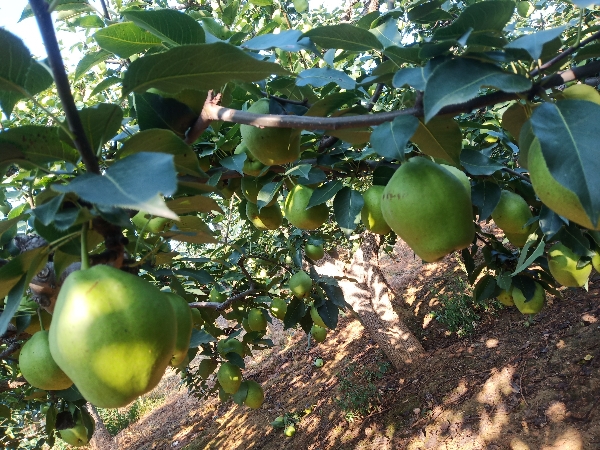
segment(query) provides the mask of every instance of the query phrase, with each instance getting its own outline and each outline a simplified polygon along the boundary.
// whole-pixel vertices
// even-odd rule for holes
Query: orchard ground
[[[200,402],[178,387],[179,376],[169,371],[152,396],[165,396],[164,403],[118,434],[116,440],[119,449],[282,449],[450,449],[578,450],[600,448],[600,320],[600,275],[593,273],[588,293],[582,289],[562,291],[563,299],[549,297],[547,307],[530,322],[514,308],[501,308],[477,312],[481,316],[472,335],[462,338],[450,333],[431,313],[441,310],[441,303],[457,300],[464,293],[463,272],[453,255],[438,263],[422,265],[407,247],[398,244],[392,257],[381,258],[381,265],[396,293],[395,308],[427,349],[427,357],[400,372],[394,372],[374,342],[370,341],[359,322],[350,316],[345,317],[324,343],[307,349],[306,335],[301,331],[283,330],[279,321],[269,330],[276,345],[270,352],[261,354],[247,368],[244,375],[261,383],[266,393],[265,404],[258,410],[221,403],[215,398]],[[297,413],[300,420],[295,438],[284,437],[282,429],[274,429],[269,422],[286,413]],[[312,364],[318,356],[326,362],[320,370]],[[368,412],[360,416],[351,406],[365,408]]]

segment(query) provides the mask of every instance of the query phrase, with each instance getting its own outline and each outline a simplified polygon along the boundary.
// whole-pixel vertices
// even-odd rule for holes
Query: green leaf
[[[248,383],[247,381],[243,381],[237,391],[233,394],[232,399],[235,403],[241,406],[242,406],[247,396],[248,392]]]
[[[332,279],[325,282],[318,282],[319,286],[323,289],[326,294],[328,299],[339,308],[345,310],[350,307],[346,301],[345,301],[343,292],[336,279]]]
[[[307,307],[301,299],[294,297],[290,302],[287,309],[286,314],[283,321],[284,325],[284,329],[287,329],[295,327],[305,315],[307,311]]]
[[[421,120],[415,134],[409,139],[418,146],[421,151],[427,155],[435,158],[442,159],[456,166],[460,165],[460,155],[462,148],[462,134],[459,126],[455,119],[451,117],[435,117],[425,125]]]
[[[566,26],[562,26],[556,28],[544,30],[531,34],[524,35],[516,39],[505,46],[505,48],[511,49],[509,48],[523,49],[527,51],[534,61],[537,61],[541,57],[543,48],[545,44],[559,37],[566,28]]]
[[[84,108],[79,111],[79,115],[81,119],[87,137],[94,152],[97,153],[103,145],[117,134],[123,118],[123,111],[118,105],[112,104],[101,103],[89,108]]]
[[[459,16],[450,26],[439,28],[434,32],[433,38],[439,40],[452,38],[458,39],[468,32],[475,33],[502,32],[504,28],[510,20],[514,12],[515,6],[515,2],[511,1],[497,0],[489,0],[476,3],[466,7]]]
[[[361,218],[361,212],[364,205],[364,200],[361,193],[348,187],[345,187],[337,193],[333,202],[334,215],[341,230],[348,236],[353,233]]]
[[[247,158],[246,152],[241,154],[237,154],[227,157],[221,159],[220,162],[221,165],[226,168],[237,172],[243,176],[243,169],[244,163]]]
[[[220,206],[216,202],[216,201],[209,197],[201,195],[196,195],[194,196],[177,198],[166,203],[167,207],[177,214],[179,215],[188,214],[194,212],[213,212],[211,211],[223,212]]]
[[[505,72],[500,68],[494,65],[463,58],[448,60],[436,67],[428,81],[424,96],[425,121],[427,122],[439,112],[445,106],[464,102],[476,97],[482,87],[493,87],[511,93],[524,92],[531,88],[531,81],[523,76]],[[483,3],[498,3],[492,0]]]
[[[315,189],[311,197],[307,206],[307,209],[318,205],[326,202],[333,197],[343,188],[343,184],[341,180],[335,180],[327,183]]]
[[[205,35],[203,29],[198,22],[188,15],[178,11],[166,9],[154,10],[139,11],[131,10],[123,13],[126,19],[130,20],[139,27],[151,33],[159,39],[172,45],[201,44],[205,42]]]
[[[90,94],[90,96],[93,96],[103,91],[116,84],[121,83],[122,79],[119,77],[107,77],[95,86],[95,87]]]
[[[276,34],[269,33],[256,36],[241,45],[244,48],[257,51],[264,50],[268,50],[276,48],[289,52],[297,52],[301,50],[313,50],[318,51],[311,42],[309,38],[302,37],[302,32],[298,30],[287,30]]]
[[[69,147],[63,145],[59,138],[58,128],[32,125],[26,125],[19,127],[10,129],[0,134],[0,162],[16,162],[20,160],[25,160],[33,162],[37,164],[44,164],[56,161],[67,161],[74,164],[79,160],[79,155],[77,151]]]
[[[406,64],[421,64],[421,59],[419,55],[420,51],[420,46],[407,47],[391,46],[393,47],[388,47],[384,50],[384,54],[388,57],[395,63],[399,66]]]
[[[159,194],[169,196],[174,194],[177,188],[176,173],[172,155],[160,153],[139,152],[131,155],[114,163],[103,175],[88,173],[76,178],[68,184],[62,185],[51,185],[55,191],[65,193],[73,192],[85,201],[103,206],[112,206],[145,211],[153,215],[175,219],[179,217],[168,209]]]
[[[134,54],[143,52],[152,47],[162,45],[161,39],[142,29],[133,23],[127,22],[112,25],[96,32],[93,36],[101,48],[110,52],[122,58],[127,58]]]
[[[298,74],[296,81],[296,86],[302,86],[311,85],[315,87],[322,87],[327,85],[330,83],[336,83],[341,89],[352,90],[356,87],[356,81],[343,72],[327,67],[323,68],[316,68],[304,70]]]
[[[501,189],[496,183],[489,181],[482,181],[472,187],[472,197],[471,195],[472,202],[478,209],[479,213],[479,217],[478,221],[480,222],[488,219],[500,200],[501,193]]]
[[[497,286],[495,278],[492,275],[486,274],[478,281],[474,287],[473,292],[473,299],[477,302],[479,302],[493,297]]]
[[[75,80],[79,79],[80,77],[86,73],[93,67],[109,58],[112,54],[108,51],[104,50],[99,51],[94,53],[89,53],[84,56],[78,63],[75,72]]]
[[[10,91],[18,93],[25,96],[26,91],[25,86],[27,75],[30,65],[33,60],[29,51],[21,39],[0,27],[0,61],[3,61],[0,65],[0,91]]]
[[[191,147],[184,142],[174,133],[168,130],[154,129],[150,129],[137,133],[126,141],[119,153],[120,158],[139,153],[140,152],[147,152],[160,153],[174,155],[174,162],[176,170],[181,173],[203,177],[207,176],[200,168],[197,156]],[[165,191],[164,195],[169,195]]]
[[[206,344],[218,341],[206,331],[202,330],[192,329],[192,335],[190,341],[189,348],[196,348],[202,345],[202,344]]]
[[[545,244],[544,240],[542,239],[532,254],[526,259],[525,258],[527,255],[529,249],[535,242],[535,240],[528,241],[525,245],[521,251],[521,254],[515,270],[510,276],[514,276],[521,272],[531,265],[536,259],[544,254],[544,250]]]
[[[134,104],[136,109],[138,122],[141,130],[148,130],[157,128],[169,130],[176,134],[180,139],[184,138],[187,130],[192,126],[197,119],[198,115],[187,105],[175,99],[165,97],[152,93],[147,92],[142,94],[134,93]]]
[[[341,49],[360,52],[369,51],[375,49],[382,49],[382,44],[373,34],[366,30],[349,24],[338,24],[336,25],[317,27],[303,34],[303,36],[308,37],[315,43],[323,48],[330,48]]]
[[[583,100],[565,100],[557,103],[545,103],[536,108],[530,120],[534,132],[540,142],[543,155],[551,175],[562,185],[577,195],[592,224],[596,227],[600,213],[600,158],[598,158],[598,128],[595,121],[600,113],[600,106],[592,102]]]
[[[408,10],[407,16],[409,20],[418,23],[426,23],[435,22],[439,20],[452,20],[452,15],[445,11],[440,9],[440,7],[444,2],[444,0],[434,0],[432,1],[422,3]]]
[[[398,29],[398,21],[395,19],[390,19],[385,22],[377,27],[369,31],[380,41],[384,48],[395,46],[402,46],[402,36]]]
[[[475,150],[463,149],[460,155],[460,163],[468,173],[475,176],[484,175],[490,175],[497,171],[502,169],[504,166],[480,152]]]
[[[181,46],[156,55],[148,55],[133,61],[126,73],[123,82],[123,97],[133,91],[141,92],[153,87],[168,93],[176,93],[186,88],[193,87],[200,90],[205,89],[217,89],[229,82],[236,80],[243,81],[257,81],[273,75],[284,75],[289,73],[280,66],[269,62],[259,61],[236,47],[225,43],[218,42],[211,44],[204,44]],[[205,63],[210,60],[210,64]]]
[[[545,239],[548,241],[552,239],[561,229],[566,223],[560,218],[560,216],[550,209],[545,205],[542,205],[540,209],[539,217],[539,221],[540,229],[544,235]]]
[[[387,122],[374,128],[371,137],[371,145],[377,154],[387,159],[403,161],[405,157],[405,152],[409,139],[414,135],[420,124],[419,120],[413,116],[406,115],[397,117],[391,122]]]
[[[25,92],[32,96],[43,91],[52,85],[53,81],[52,75],[50,73],[44,66],[33,60],[32,60],[28,70],[24,86]],[[0,106],[8,118],[11,114],[16,103],[20,100],[28,96],[23,94],[25,93],[13,91],[4,91],[0,90]]]
[[[351,92],[338,92],[336,93],[330,94],[314,103],[305,114],[307,116],[312,116],[325,117],[345,105],[350,105],[354,103],[357,97],[355,93]]]
[[[331,329],[335,329],[337,327],[339,312],[338,308],[332,301],[327,301],[317,308],[318,315],[320,316],[327,327]]]
[[[89,4],[88,0],[58,0],[53,2],[53,11],[61,12],[64,11],[78,11],[78,12],[95,11]],[[30,17],[34,17],[34,13],[28,3],[23,11],[21,16],[19,22],[25,19]]]
[[[212,232],[202,219],[196,216],[182,216],[179,222],[174,222],[172,229],[161,234],[163,237],[183,242],[193,243],[193,244],[216,243],[217,241],[213,236]]]
[[[412,87],[416,90],[422,91],[425,90],[428,78],[431,73],[428,73],[427,66],[423,67],[409,68],[402,69],[396,72],[393,78],[392,83],[395,88],[401,88],[406,85]]]
[[[94,14],[76,18],[73,22],[74,26],[85,28],[103,28],[105,25],[101,18]]]
[[[257,196],[257,204],[260,209],[270,203],[275,196],[276,196],[283,184],[283,180],[277,182],[270,182],[265,184],[261,189]]]

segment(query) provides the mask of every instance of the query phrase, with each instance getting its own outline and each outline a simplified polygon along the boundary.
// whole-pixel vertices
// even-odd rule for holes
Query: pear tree
[[[350,2],[341,9],[310,8],[306,1],[100,0],[98,4],[82,0],[31,0],[20,17],[38,25],[48,58],[36,59],[21,38],[0,27],[0,176],[0,295],[4,300],[0,317],[0,410],[3,448],[18,448],[29,424],[46,423],[28,445],[36,449],[59,438],[83,446],[99,431],[96,407],[121,407],[153,388],[170,365],[195,396],[215,396],[255,410],[269,393],[245,374],[245,359],[271,347],[270,322],[304,331],[309,342],[321,342],[336,331],[340,309],[377,316],[373,304],[390,304],[388,293],[376,256],[401,239],[426,263],[454,255],[462,261],[477,301],[499,301],[528,315],[543,310],[547,293],[561,296],[561,285],[587,287],[593,268],[600,268],[600,161],[597,149],[600,110],[597,8],[590,0],[519,2],[508,0]],[[424,349],[398,317],[393,325],[411,343],[400,348],[380,333],[371,334],[396,367],[418,361]],[[351,254],[364,275],[357,285],[343,273],[324,276],[320,264],[341,254]],[[72,48],[61,47],[56,31],[78,37]],[[65,64],[64,55],[80,55],[75,64]]]

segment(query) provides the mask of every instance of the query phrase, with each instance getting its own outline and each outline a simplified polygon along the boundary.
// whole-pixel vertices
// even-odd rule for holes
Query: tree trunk
[[[360,249],[354,254],[348,275],[357,280],[357,283],[349,280],[343,280],[339,282],[346,301],[352,308],[372,340],[376,342],[397,370],[400,370],[425,354],[424,350],[420,343],[403,322],[393,309],[390,298],[393,293],[379,266],[378,254],[380,243],[379,236],[365,231]],[[333,275],[331,267],[320,266],[329,274]]]
[[[92,438],[90,442],[90,447],[94,450],[117,450],[117,446],[114,438],[110,434],[104,424],[95,406],[88,404],[88,409],[95,422],[95,430]]]

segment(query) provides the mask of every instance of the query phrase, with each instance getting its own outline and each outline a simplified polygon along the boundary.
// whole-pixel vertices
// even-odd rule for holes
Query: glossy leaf
[[[111,52],[105,50],[101,50],[94,53],[89,53],[83,56],[83,57],[78,63],[75,72],[75,80],[79,79],[83,75],[86,73],[93,67],[109,58],[111,56]]]
[[[307,313],[307,307],[301,299],[294,297],[288,305],[286,313],[283,321],[284,325],[284,329],[294,328]]]
[[[241,47],[256,51],[265,50],[276,48],[289,52],[297,52],[301,50],[316,50],[308,37],[302,37],[302,32],[298,30],[286,30],[276,34],[269,33],[256,36],[242,44]]]
[[[371,32],[349,24],[338,24],[336,25],[317,27],[303,34],[303,36],[309,37],[313,42],[323,48],[330,48],[361,52],[383,48],[381,43]]]
[[[450,164],[456,166],[460,164],[460,155],[462,148],[462,134],[458,123],[452,117],[435,117],[426,124],[420,121],[419,125],[415,133],[410,140],[417,145],[422,152],[429,156],[447,161]]]
[[[481,175],[490,175],[497,171],[502,169],[504,166],[480,152],[478,151],[467,149],[463,149],[460,155],[460,162],[461,164],[469,174],[476,176]]]
[[[496,207],[500,199],[501,193],[501,189],[496,183],[489,181],[481,181],[472,187],[471,194],[472,203],[478,208],[479,215],[478,220],[479,222],[487,220],[491,215],[491,214]]]
[[[344,187],[337,193],[333,202],[333,206],[335,218],[341,230],[347,235],[349,235],[353,233],[361,218],[361,211],[364,205],[364,200],[361,193],[348,187]]]
[[[211,230],[201,218],[196,216],[182,216],[179,221],[175,222],[170,230],[162,233],[163,237],[183,242],[196,244],[213,243],[217,242],[213,235]]]
[[[118,161],[106,170],[105,175],[99,175],[88,173],[78,177],[66,185],[52,185],[53,189],[59,192],[67,193],[72,192],[84,200],[98,205],[113,206],[144,211],[157,216],[178,219],[177,215],[167,208],[160,195],[173,195],[177,189],[176,174],[173,156],[161,153],[138,152]]]
[[[101,48],[114,54],[122,58],[127,58],[134,54],[142,52],[152,47],[162,45],[161,39],[142,29],[133,23],[129,22],[124,22],[111,25],[96,32],[93,36]]]
[[[438,40],[452,38],[458,39],[466,33],[470,31],[473,33],[492,32],[501,32],[511,19],[515,9],[515,2],[511,1],[497,0],[489,0],[487,1],[479,2],[466,7],[459,16],[450,26],[438,28],[434,33],[433,37]]]
[[[104,79],[101,82],[96,85],[90,94],[90,96],[93,96],[104,91],[113,86],[122,82],[122,79],[119,77],[108,77]]]
[[[342,181],[336,180],[327,183],[315,189],[313,193],[307,206],[307,209],[318,205],[326,202],[330,199],[334,197],[343,187]]]
[[[393,121],[382,124],[374,128],[371,137],[371,145],[376,153],[381,156],[388,159],[393,160],[403,161],[407,144],[409,140],[415,133],[420,123],[416,117],[407,115],[396,117]]]
[[[13,90],[2,90],[0,87],[0,107],[8,118],[11,114],[13,109],[19,100],[27,98],[27,94],[32,96],[43,91],[52,85],[53,79],[49,71],[43,66],[32,59],[28,68],[24,86],[24,91],[20,92]],[[0,85],[2,82],[0,79]]]
[[[407,68],[397,71],[394,76],[392,83],[395,88],[401,88],[406,85],[421,91],[425,90],[426,84],[430,73],[427,73],[426,67],[418,67],[414,68]]]
[[[172,45],[199,44],[204,43],[205,37],[203,28],[193,18],[188,15],[178,11],[166,9],[161,10],[141,11],[130,10],[123,13],[124,17],[132,22],[139,27],[151,33],[162,41]]]
[[[531,34],[524,35],[516,39],[505,46],[508,49],[513,48],[526,50],[534,61],[540,59],[544,45],[560,36],[566,28],[566,26],[562,26],[560,27],[544,30]]]
[[[120,128],[123,117],[123,112],[118,105],[112,104],[101,103],[92,107],[80,109],[79,113],[86,135],[94,152],[97,153],[101,146],[115,136]]]
[[[323,87],[330,83],[336,83],[341,89],[351,90],[355,88],[356,82],[346,74],[344,72],[329,68],[329,67],[323,68],[314,68],[305,70],[299,73],[295,83],[299,86],[311,85],[315,87]]]
[[[124,157],[141,152],[153,152],[174,155],[174,164],[178,172],[202,177],[207,175],[200,169],[198,159],[193,149],[172,132],[168,130],[154,129],[150,129],[138,133],[126,141],[119,153],[119,157]]]
[[[3,62],[0,65],[0,90],[16,92],[21,94],[25,94],[25,84],[27,77],[27,73],[32,60],[31,54],[21,39],[0,27],[0,60]]]
[[[191,86],[197,89],[216,89],[233,80],[246,81],[257,81],[276,74],[284,75],[288,72],[277,64],[257,60],[236,47],[225,43],[219,43],[191,45],[177,47],[160,54],[146,56],[133,61],[125,74],[123,82],[123,96],[133,91],[142,92],[153,87],[168,93],[176,93]],[[210,64],[205,63],[210,60]]]
[[[243,170],[244,162],[246,161],[247,157],[246,153],[241,153],[243,154],[238,154],[223,158],[220,160],[220,164],[227,169],[232,170],[237,172],[243,176]]]
[[[436,67],[428,81],[424,96],[425,121],[427,122],[439,112],[445,106],[464,102],[476,97],[482,87],[492,87],[508,92],[524,92],[531,88],[531,81],[522,76],[507,72],[494,65],[464,58],[448,60]],[[483,3],[496,3],[493,0]]]
[[[47,127],[32,125],[27,125],[19,127],[12,128],[4,132],[0,133],[0,162],[17,162],[21,160],[31,161],[37,164],[43,164],[56,161],[67,161],[75,164],[79,158],[78,152],[74,149],[63,145],[59,138],[58,129],[54,127]]]
[[[599,136],[596,121],[600,114],[600,106],[592,102],[581,100],[566,100],[555,103],[544,103],[533,112],[530,122],[536,136],[540,142],[543,155],[549,170],[553,177],[562,185],[576,194],[593,225],[596,226],[600,212],[600,159],[597,152]]]
[[[391,46],[393,47],[388,47],[384,50],[384,54],[388,57],[395,63],[399,66],[403,64],[421,64],[421,59],[419,55],[420,51],[420,47],[417,46],[409,47]]]
[[[173,98],[168,98],[152,93],[147,92],[142,94],[138,93],[134,93],[134,103],[136,110],[138,122],[140,130],[147,130],[157,128],[170,130],[182,139],[185,137],[185,133],[194,123],[197,119],[198,115],[187,105]]]
[[[380,41],[384,48],[395,46],[402,46],[402,36],[398,29],[398,21],[393,19],[387,21],[375,28],[369,31]]]
[[[322,305],[317,308],[318,315],[319,315],[327,327],[334,330],[337,326],[339,314],[338,308],[333,302],[329,301],[325,301]]]

